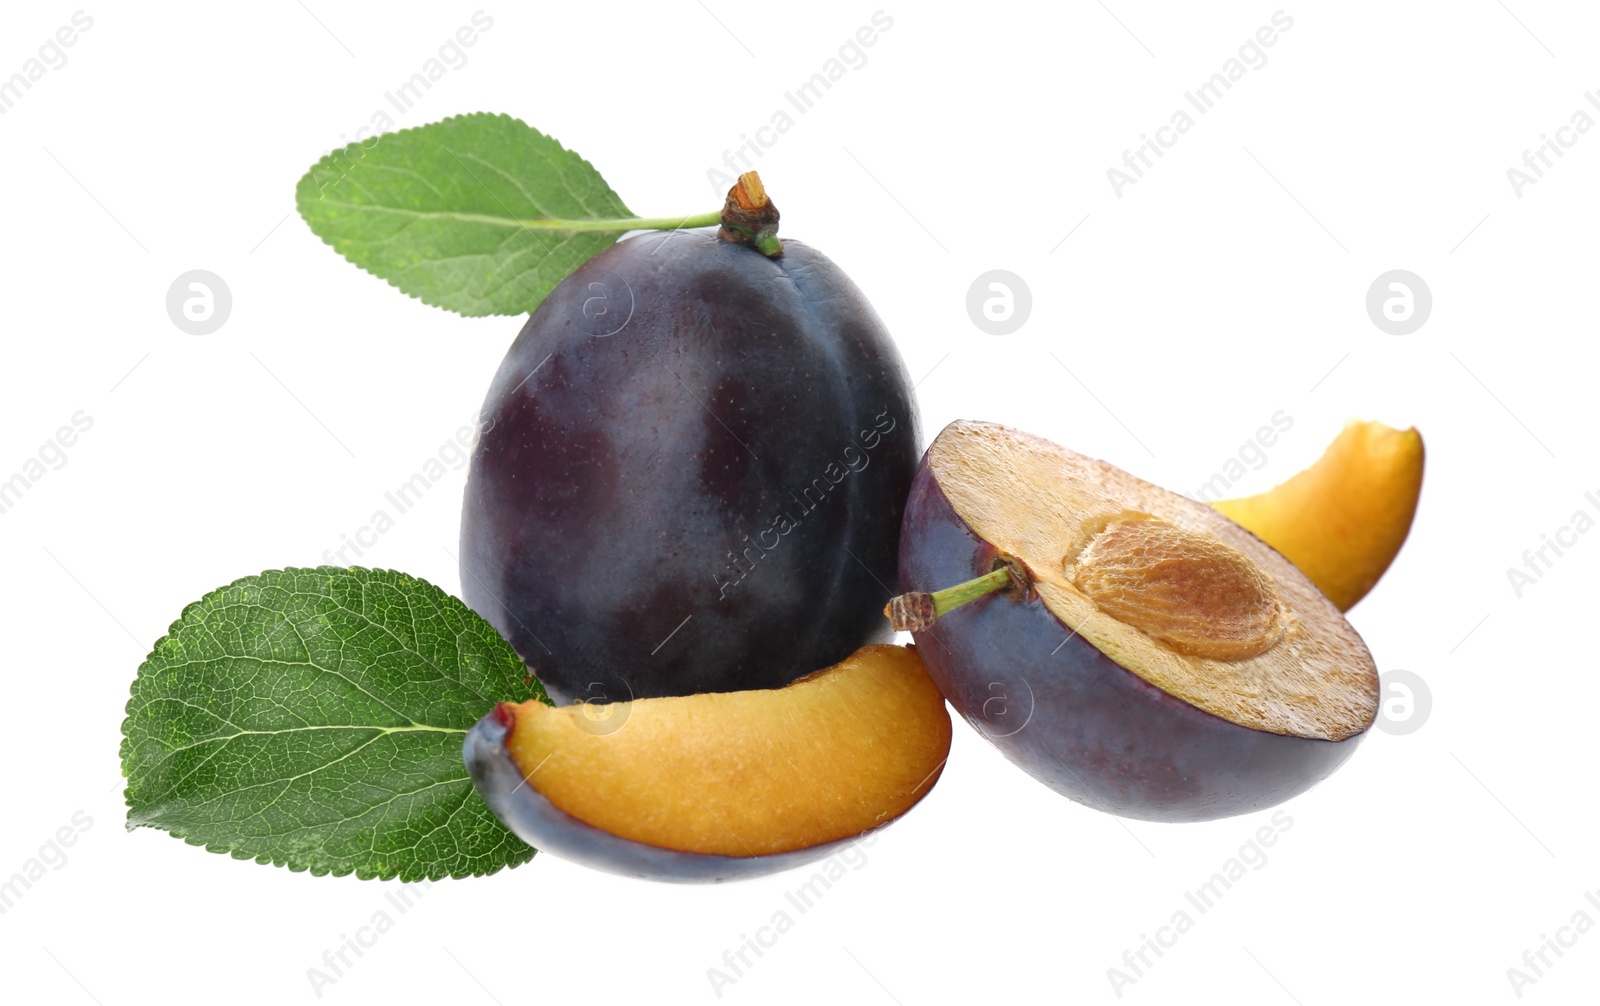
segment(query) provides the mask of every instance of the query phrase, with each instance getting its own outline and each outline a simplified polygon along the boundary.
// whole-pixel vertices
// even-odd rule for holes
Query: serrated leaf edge
[[[510,317],[532,312],[538,305],[531,305],[524,311],[502,313],[488,312],[473,314],[429,302],[419,295],[405,290],[394,280],[380,275],[354,259],[333,240],[318,233],[305,218],[300,196],[301,187],[319,168],[332,163],[336,157],[345,156],[348,160],[351,149],[361,146],[360,140],[328,153],[317,160],[297,182],[295,188],[296,214],[311,233],[342,258],[362,271],[382,281],[407,297],[433,308],[463,317]],[[608,192],[624,205],[623,201],[592,163],[555,137],[529,125],[521,119],[506,113],[475,112],[461,114],[379,135],[384,136],[395,136],[458,120],[473,119],[504,119],[539,133],[554,143],[562,152],[576,156],[581,163],[594,171]]]
[[[285,868],[292,873],[307,873],[316,877],[326,876],[343,877],[354,874],[359,880],[400,880],[404,882],[431,881],[490,876],[503,870],[516,868],[532,860],[537,851],[531,846],[526,847],[524,858],[483,871],[452,873],[448,871],[426,871],[421,874],[407,874],[402,870],[368,872],[358,868],[342,870],[325,866],[321,868],[310,859],[240,853],[230,845],[209,842],[191,837],[184,831],[165,828],[152,824],[130,825],[126,826],[129,832],[142,828],[158,831],[209,852],[259,864]],[[132,739],[127,735],[127,723],[132,714],[133,692],[161,645],[174,635],[192,610],[217,596],[242,584],[275,574],[299,575],[325,572],[366,572],[392,575],[402,579],[434,588],[464,611],[477,617],[460,599],[427,581],[400,570],[363,567],[318,566],[271,569],[238,578],[212,590],[186,605],[164,634],[155,641],[129,687],[129,698],[125,704],[119,749],[119,760],[122,777],[129,782],[124,788],[124,803],[130,814],[134,808],[131,797],[131,780],[127,760]]]

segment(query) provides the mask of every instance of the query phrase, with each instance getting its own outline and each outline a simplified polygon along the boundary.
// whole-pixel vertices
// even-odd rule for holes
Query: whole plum
[[[472,456],[463,512],[460,559],[464,599],[507,637],[557,701],[605,701],[782,686],[890,634],[877,612],[896,589],[899,527],[919,454],[919,434],[910,381],[883,324],[858,288],[824,255],[788,239],[777,257],[703,231],[627,238],[584,264],[553,291],[527,321],[493,380],[482,413],[483,432]]]

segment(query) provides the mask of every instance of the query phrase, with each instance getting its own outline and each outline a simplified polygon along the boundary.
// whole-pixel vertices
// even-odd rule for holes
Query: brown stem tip
[[[903,631],[918,632],[923,631],[932,626],[938,617],[933,593],[911,592],[894,597],[885,607],[884,613],[891,623],[892,629],[897,632]]]
[[[770,199],[756,171],[743,173],[729,192],[722,213],[722,225],[718,233],[721,239],[734,243],[751,245],[769,257],[776,257],[782,253],[782,245],[777,236],[780,214]]]

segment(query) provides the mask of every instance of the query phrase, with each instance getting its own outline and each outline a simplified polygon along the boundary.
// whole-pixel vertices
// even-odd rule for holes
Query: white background
[[[956,417],[1008,422],[1186,492],[1206,481],[1279,409],[1295,424],[1238,490],[1265,489],[1309,463],[1352,415],[1421,428],[1428,444],[1428,478],[1414,533],[1391,573],[1351,615],[1384,670],[1413,670],[1431,686],[1432,716],[1405,737],[1376,732],[1339,774],[1285,807],[1294,824],[1254,871],[1121,996],[1129,1002],[1514,1002],[1506,969],[1573,917],[1600,882],[1593,832],[1594,594],[1600,535],[1586,535],[1518,599],[1505,572],[1581,509],[1595,512],[1593,243],[1600,130],[1585,135],[1519,198],[1505,172],[1588,103],[1600,16],[1586,5],[1533,1],[1289,6],[1293,29],[1120,199],[1105,173],[1271,18],[1274,4],[984,3],[950,14],[886,5],[894,26],[758,163],[790,234],[823,249],[868,292],[919,385],[925,439]],[[154,831],[124,832],[117,746],[126,691],[143,656],[188,602],[242,574],[321,561],[472,416],[519,319],[462,319],[410,300],[338,258],[292,214],[294,183],[318,156],[349,138],[479,7],[314,0],[247,5],[133,4],[86,8],[94,26],[0,118],[3,323],[0,478],[10,477],[79,409],[94,426],[0,521],[5,637],[1,877],[17,869],[79,810],[93,820],[68,855],[0,918],[0,997],[16,1002],[315,1001],[306,970],[386,905],[383,884],[296,874],[209,854]],[[961,725],[940,786],[721,996],[746,1003],[1116,1002],[1108,974],[1271,816],[1185,826],[1122,822],[1053,796]],[[513,113],[587,156],[636,212],[675,215],[720,206],[705,173],[868,22],[877,4],[488,5],[493,26],[396,126],[482,109]],[[782,908],[803,873],[705,889],[622,880],[543,856],[508,874],[434,886],[321,998],[346,1002],[714,1002],[707,971]],[[362,558],[457,590],[458,471]],[[1033,315],[1015,335],[985,336],[966,315],[967,286],[989,269],[1011,269],[1032,288]],[[1413,335],[1384,335],[1365,314],[1367,286],[1395,267],[1415,271],[1432,287],[1433,316]],[[223,329],[198,338],[177,330],[164,309],[168,284],[197,267],[223,276],[235,302]],[[33,1],[0,12],[0,78],[20,69],[76,8]],[[1530,1001],[1577,1003],[1600,981],[1600,935],[1589,933],[1521,994]]]

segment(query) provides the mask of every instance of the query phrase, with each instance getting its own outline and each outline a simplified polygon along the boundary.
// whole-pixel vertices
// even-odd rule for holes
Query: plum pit
[[[1248,557],[1212,536],[1192,533],[1151,515],[1138,514],[1109,522],[1090,538],[1075,558],[1069,556],[1065,565],[1071,582],[1105,614],[1139,630],[1183,654],[1223,660],[1249,659],[1266,651],[1282,637],[1283,609],[1273,582]]]

